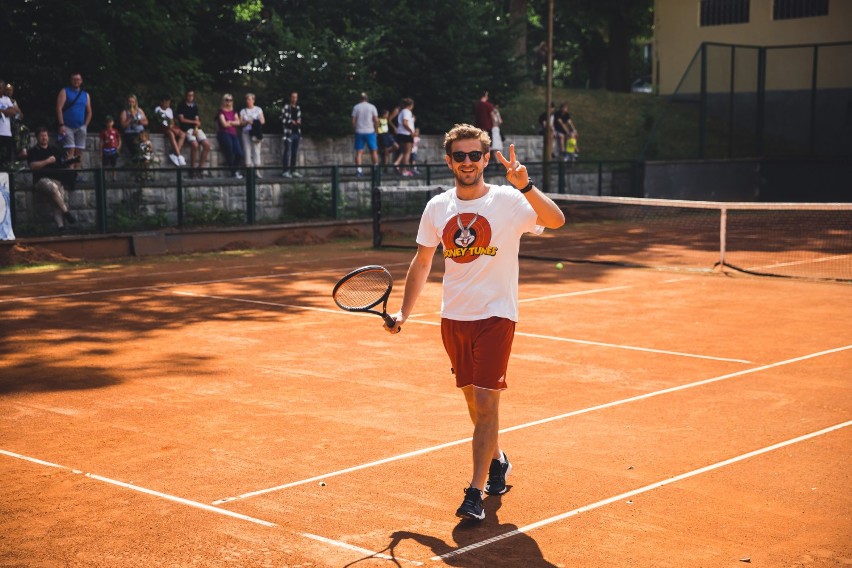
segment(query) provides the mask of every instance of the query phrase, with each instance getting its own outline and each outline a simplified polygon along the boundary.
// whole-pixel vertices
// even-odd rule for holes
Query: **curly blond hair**
[[[486,154],[490,152],[491,142],[491,138],[487,132],[472,125],[463,123],[457,124],[445,134],[444,142],[445,154],[450,155],[452,151],[452,145],[456,140],[471,139],[478,139],[482,145],[482,151]]]

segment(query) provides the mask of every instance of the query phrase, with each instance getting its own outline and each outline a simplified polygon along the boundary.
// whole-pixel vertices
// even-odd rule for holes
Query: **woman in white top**
[[[500,128],[503,121],[498,107],[496,104],[492,113],[492,130],[490,134],[491,136],[491,149],[492,159],[496,160],[496,151],[503,151],[503,142]]]
[[[242,127],[242,140],[245,151],[245,163],[246,167],[261,167],[262,128],[254,132],[252,130],[256,127],[255,122],[256,120],[261,127],[265,124],[265,118],[261,107],[255,105],[255,94],[249,93],[245,96],[246,106],[240,112],[240,120]],[[262,177],[261,172],[257,170],[256,175],[258,178]]]
[[[394,164],[401,175],[409,177],[414,175],[409,167],[415,129],[414,122],[414,116],[412,112],[414,105],[413,99],[409,98],[403,98],[401,105],[401,109],[397,117],[396,141],[400,149],[400,154]]]

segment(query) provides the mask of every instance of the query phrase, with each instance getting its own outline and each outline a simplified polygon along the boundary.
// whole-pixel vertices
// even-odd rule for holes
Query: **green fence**
[[[699,159],[724,159],[750,157],[843,157],[852,155],[852,42],[803,45],[761,46],[703,43],[697,51],[674,93],[668,97],[663,111],[655,120],[654,126],[641,156],[643,160]]]

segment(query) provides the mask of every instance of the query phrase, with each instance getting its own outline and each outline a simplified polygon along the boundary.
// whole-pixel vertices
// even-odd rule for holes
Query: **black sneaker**
[[[76,220],[74,216],[69,212],[65,212],[64,214],[63,212],[63,218],[67,223],[71,224],[75,224]]]
[[[480,521],[485,518],[485,511],[483,506],[482,495],[481,491],[473,487],[468,487],[465,491],[465,497],[463,502],[456,512],[456,516],[464,519],[468,519]]]
[[[502,454],[506,461],[502,463],[497,459],[492,459],[489,469],[489,475],[488,480],[485,485],[485,492],[491,495],[499,495],[503,494],[507,491],[506,478],[513,469],[505,453]]]

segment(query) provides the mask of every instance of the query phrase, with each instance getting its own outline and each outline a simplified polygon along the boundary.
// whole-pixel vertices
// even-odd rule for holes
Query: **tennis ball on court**
[[[563,263],[559,262],[554,266],[559,270],[562,270],[564,267]]]
[[[325,485],[326,487],[326,483],[322,481],[321,482],[320,480],[319,485],[324,487]]]

